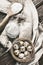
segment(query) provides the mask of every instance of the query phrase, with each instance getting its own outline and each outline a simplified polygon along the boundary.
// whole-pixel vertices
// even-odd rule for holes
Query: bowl
[[[17,61],[19,62],[25,63],[25,62],[31,62],[32,60],[34,60],[34,57],[35,57],[35,51],[34,51],[34,46],[31,41],[27,39],[23,39],[23,38],[21,38],[19,39],[18,37],[13,43],[13,45],[11,49],[10,52],[12,56]],[[28,46],[26,46],[24,45],[25,42],[29,43]],[[21,50],[23,50],[23,52]],[[16,46],[14,47],[14,46]],[[16,47],[16,48],[15,48]],[[17,48],[18,47],[18,48]],[[19,51],[19,52],[18,52]],[[16,53],[15,53],[16,52]]]

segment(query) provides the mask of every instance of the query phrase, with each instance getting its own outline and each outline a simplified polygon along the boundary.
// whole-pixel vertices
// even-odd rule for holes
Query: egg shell
[[[22,53],[21,54],[20,52],[19,57],[21,60],[24,56],[24,54]]]
[[[31,58],[31,53],[29,51],[28,54],[26,57],[27,58]]]

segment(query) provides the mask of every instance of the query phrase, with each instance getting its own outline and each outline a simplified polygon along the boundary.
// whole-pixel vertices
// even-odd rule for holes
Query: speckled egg
[[[20,41],[20,42],[21,47],[24,43],[23,41]]]
[[[25,48],[26,47],[30,44],[29,43],[25,41],[24,44]]]
[[[13,47],[15,47],[13,48],[17,50],[18,48],[19,50],[19,46],[16,44],[15,43]]]
[[[27,51],[32,51],[32,46],[28,46],[27,49]]]
[[[21,52],[25,52],[25,47],[23,46],[19,48],[21,49],[20,50]]]
[[[24,55],[27,56],[29,52],[27,50],[26,52],[25,50]]]
[[[16,50],[15,49],[14,54],[18,56],[20,52],[18,51],[20,50]]]

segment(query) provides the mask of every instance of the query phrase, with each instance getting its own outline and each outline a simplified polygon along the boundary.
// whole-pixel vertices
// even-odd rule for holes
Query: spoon
[[[18,2],[14,3],[13,2],[13,6],[12,4],[8,9],[8,11],[7,15],[0,24],[0,30],[3,29],[8,22],[9,17],[13,15],[15,15],[21,12],[23,8],[22,4],[20,3],[16,3]]]

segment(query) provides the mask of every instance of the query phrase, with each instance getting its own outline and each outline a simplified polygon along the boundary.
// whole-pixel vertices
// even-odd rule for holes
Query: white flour
[[[6,29],[6,34],[11,38],[16,38],[19,34],[19,28],[18,24],[11,21],[11,22],[8,23],[5,29]]]
[[[21,11],[22,9],[22,4],[18,3],[14,3],[11,7],[11,9],[13,13],[17,13]]]
[[[7,9],[10,5],[11,3],[6,0],[0,0],[0,11],[6,13],[7,13]]]

